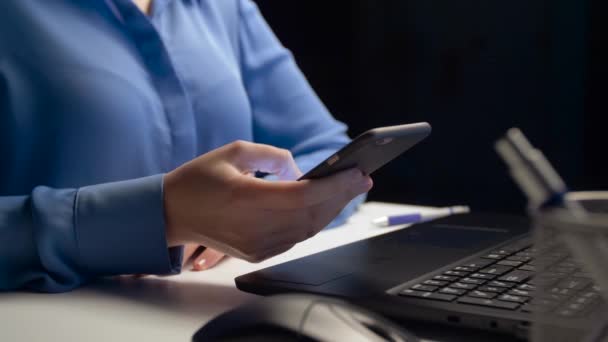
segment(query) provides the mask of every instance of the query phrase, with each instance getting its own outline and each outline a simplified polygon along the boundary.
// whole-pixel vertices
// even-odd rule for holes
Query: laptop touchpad
[[[476,250],[490,245],[503,238],[500,229],[457,225],[438,224],[424,227],[418,226],[404,230],[397,234],[387,234],[374,249],[368,244],[372,241],[363,241],[324,252],[262,270],[256,274],[261,278],[283,282],[318,286],[360,270],[362,266],[397,260],[410,260],[416,256],[425,259],[430,266],[429,259],[436,259],[438,265],[453,258],[455,254],[461,257],[467,256],[469,250]],[[425,250],[422,246],[429,246]]]
[[[453,224],[434,224],[421,229],[409,229],[403,234],[397,234],[393,237],[396,241],[395,242],[419,245],[421,244],[434,246],[444,248],[469,249],[491,244],[504,239],[504,235],[510,232],[506,229],[477,226],[468,226]]]
[[[265,283],[274,283],[274,287],[295,290],[314,290],[320,293],[363,296],[384,291],[398,284],[418,277],[491,247],[528,232],[528,221],[520,217],[500,215],[459,215],[411,227],[339,247],[255,272],[241,277],[241,282],[249,282],[253,284],[261,280]]]
[[[260,278],[277,281],[300,284],[318,286],[346,275],[350,274],[354,269],[354,265],[347,263],[333,263],[330,258],[335,258],[340,256],[327,256],[327,253],[338,252],[342,250],[339,248],[327,252],[313,255],[303,258],[258,271],[257,274]]]

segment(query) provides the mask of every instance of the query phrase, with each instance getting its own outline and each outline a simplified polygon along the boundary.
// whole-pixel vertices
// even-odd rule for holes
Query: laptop
[[[473,214],[453,216],[421,224],[336,248],[247,274],[235,279],[237,287],[244,291],[265,295],[288,292],[302,292],[339,297],[373,310],[399,321],[409,322],[413,320],[430,322],[506,334],[523,339],[530,338],[532,323],[544,328],[542,341],[576,341],[589,336],[589,332],[603,325],[608,310],[600,295],[600,291],[580,264],[559,244],[545,243],[541,246],[533,246],[530,221],[524,217],[496,214]],[[539,156],[539,151],[532,149],[519,131],[511,130],[499,152],[506,151],[508,164],[516,169],[516,178],[530,197],[539,203],[546,202],[544,197],[556,202],[555,193],[563,195],[565,187],[547,162]]]
[[[553,265],[567,269],[565,274],[558,275],[554,282],[555,292],[568,294],[561,296],[533,298],[537,284],[533,276],[538,266],[532,245],[529,221],[522,217],[494,214],[469,214],[455,216],[417,225],[308,256],[241,276],[235,279],[239,290],[264,295],[291,292],[302,292],[339,297],[376,311],[398,321],[426,321],[509,334],[521,338],[527,338],[534,311],[541,310],[551,314],[556,325],[562,328],[561,336],[580,336],[581,330],[595,325],[592,318],[605,315],[605,307],[600,298],[598,289],[564,251],[549,251],[545,258],[554,258]]]

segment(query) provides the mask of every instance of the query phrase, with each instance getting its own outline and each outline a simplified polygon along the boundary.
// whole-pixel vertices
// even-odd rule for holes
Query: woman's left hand
[[[192,261],[192,271],[201,271],[206,270],[213,267],[224,258],[224,254],[213,249],[194,244],[188,244],[184,246],[183,265],[186,265],[187,262]]]

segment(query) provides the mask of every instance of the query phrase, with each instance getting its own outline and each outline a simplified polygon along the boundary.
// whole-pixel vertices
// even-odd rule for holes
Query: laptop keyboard
[[[599,288],[593,284],[588,274],[561,248],[546,248],[541,251],[533,250],[530,238],[523,238],[493,251],[475,260],[470,261],[446,271],[430,275],[402,290],[400,296],[488,307],[506,310],[528,312],[550,312],[565,317],[582,316],[591,311],[600,300]],[[540,285],[545,291],[533,292]],[[537,271],[542,266],[543,272]]]

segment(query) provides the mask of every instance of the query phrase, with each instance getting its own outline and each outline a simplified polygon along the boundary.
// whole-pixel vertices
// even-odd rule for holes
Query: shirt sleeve
[[[290,150],[301,170],[305,173],[350,141],[346,133],[346,126],[334,119],[315,93],[297,66],[292,55],[279,41],[265,21],[256,5],[250,0],[240,0],[239,45],[243,79],[253,112],[254,138],[256,142],[268,144]],[[364,195],[352,201],[330,226],[339,225],[347,219],[365,199]]]
[[[181,248],[168,249],[166,245],[162,196],[162,174],[133,180],[95,185],[74,189],[55,189],[43,186],[36,187],[29,195],[5,197],[0,197],[0,290],[26,289],[45,292],[58,292],[70,290],[94,277],[138,273],[163,274],[179,272],[182,257]]]

